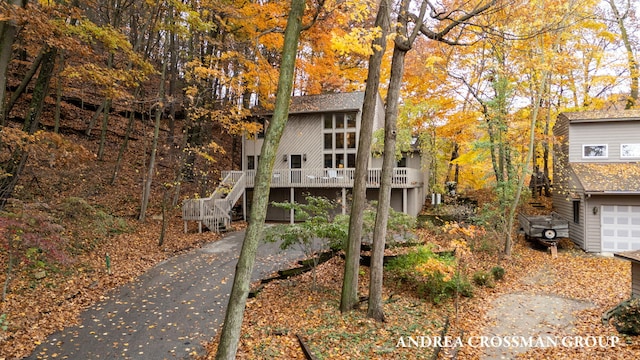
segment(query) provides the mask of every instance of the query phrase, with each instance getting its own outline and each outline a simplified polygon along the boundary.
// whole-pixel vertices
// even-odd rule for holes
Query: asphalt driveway
[[[221,329],[236,266],[244,235],[243,231],[227,234],[223,239],[187,253],[169,259],[157,265],[134,282],[108,294],[104,301],[86,310],[81,316],[81,325],[71,327],[52,335],[35,350],[29,359],[183,359],[203,352],[202,343],[210,340]],[[278,244],[260,243],[253,274],[253,281],[265,278],[275,271],[291,267],[294,262],[304,257],[303,252],[292,249],[285,252],[280,250]]]

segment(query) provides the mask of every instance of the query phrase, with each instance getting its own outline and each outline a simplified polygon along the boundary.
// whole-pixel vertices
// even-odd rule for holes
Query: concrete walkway
[[[109,294],[105,300],[90,308],[81,315],[81,325],[70,327],[51,336],[35,350],[29,359],[184,359],[204,352],[202,344],[210,340],[221,329],[244,234],[242,231],[228,234],[222,239],[203,247],[167,260],[148,271],[136,281]],[[292,263],[304,257],[301,251],[294,250],[280,251],[278,244],[260,243],[252,280],[259,280],[267,277],[275,271],[291,267]]]

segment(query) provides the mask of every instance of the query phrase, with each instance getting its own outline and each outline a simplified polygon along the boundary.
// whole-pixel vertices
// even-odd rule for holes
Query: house
[[[342,205],[336,212],[347,213],[352,190],[364,97],[364,92],[352,92],[293,97],[291,101],[289,117],[278,148],[271,181],[270,202],[303,202],[306,194],[337,199]],[[262,133],[243,136],[243,158],[241,170],[224,172],[221,186],[234,189],[227,191],[215,191],[211,200],[192,200],[190,205],[183,206],[183,217],[184,221],[193,220],[201,222],[202,216],[211,217],[216,210],[220,216],[242,196],[243,209],[250,208],[253,194],[254,180],[264,138]],[[426,177],[419,152],[413,151],[404,156],[393,171],[392,180],[391,205],[393,209],[416,216],[424,206]],[[367,199],[377,201],[382,171],[382,159],[370,155],[367,182]],[[294,213],[269,205],[266,219],[270,221],[294,221]],[[374,126],[374,130],[384,127],[384,108],[381,100],[378,96]],[[258,116],[259,121],[267,125],[271,114],[267,113]],[[216,221],[208,225],[209,229],[216,230]],[[225,196],[224,192],[233,193],[233,197]],[[215,210],[205,210],[207,206]]]
[[[569,222],[569,238],[587,252],[607,253],[636,250],[640,249],[640,110],[618,110],[612,111],[570,112],[560,114],[554,127],[553,132],[555,137],[554,182],[553,204],[556,211]]]

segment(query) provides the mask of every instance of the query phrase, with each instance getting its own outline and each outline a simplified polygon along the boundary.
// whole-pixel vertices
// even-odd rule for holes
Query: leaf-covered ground
[[[184,234],[180,208],[181,200],[212,191],[221,169],[232,169],[230,156],[217,153],[215,166],[198,158],[195,163],[194,173],[201,174],[208,182],[198,177],[182,183],[176,207],[167,206],[167,226],[164,244],[159,247],[161,204],[166,189],[171,199],[177,169],[181,169],[174,148],[167,145],[171,127],[162,123],[158,154],[147,217],[144,222],[138,221],[142,186],[147,171],[153,127],[148,122],[136,121],[115,178],[114,174],[127,126],[127,119],[114,112],[110,115],[103,160],[97,157],[101,135],[97,127],[87,136],[87,126],[95,111],[81,108],[79,104],[63,103],[60,136],[47,132],[41,133],[31,150],[29,160],[14,192],[15,204],[4,209],[9,215],[0,213],[0,246],[0,287],[5,284],[8,260],[6,220],[22,213],[20,221],[26,224],[40,222],[34,226],[35,244],[20,244],[19,259],[11,272],[6,301],[0,301],[0,359],[19,359],[27,355],[50,334],[76,322],[81,311],[100,300],[108,291],[134,280],[152,266],[169,257],[218,239],[219,235],[208,232],[201,234],[195,233],[195,223],[190,223],[190,234]],[[42,258],[43,251],[28,252],[39,247],[56,250],[62,263]],[[53,106],[44,108],[42,123],[48,130],[53,128]],[[102,99],[80,94],[84,104],[99,104]],[[230,150],[231,138],[219,132],[219,143]],[[17,103],[14,113],[26,113],[27,101]],[[109,254],[111,273],[106,268],[106,254]],[[20,128],[22,123],[10,121],[10,127]],[[176,132],[181,135],[181,123],[177,123]],[[35,273],[44,268],[44,277]],[[50,227],[52,231],[43,231],[43,226]]]
[[[158,247],[157,243],[160,226],[160,221],[148,221],[143,227],[131,222],[137,231],[115,236],[91,253],[76,259],[74,263],[62,273],[48,272],[46,277],[40,280],[33,279],[32,272],[16,270],[15,277],[10,284],[11,289],[5,302],[0,302],[0,314],[7,314],[5,321],[9,329],[0,332],[0,359],[18,359],[26,356],[50,334],[67,326],[75,324],[81,311],[102,299],[109,290],[132,281],[155,264],[175,254],[200,245],[205,242],[214,241],[220,236],[212,233],[194,234],[182,234],[182,222],[179,218],[174,218],[166,236],[170,239],[163,247]],[[105,256],[108,252],[111,259],[111,275],[106,271]],[[4,283],[4,273],[1,273],[0,280]],[[3,263],[6,259],[0,258]]]
[[[569,359],[625,359],[640,358],[640,343],[637,338],[621,336],[611,325],[601,323],[601,314],[630,296],[630,264],[623,260],[586,254],[566,243],[555,259],[543,249],[519,239],[511,259],[498,259],[496,246],[482,246],[463,265],[469,273],[499,265],[505,268],[506,276],[492,287],[474,287],[474,297],[454,299],[436,306],[419,298],[387,276],[385,299],[386,322],[381,324],[366,318],[366,301],[362,305],[362,309],[342,316],[338,310],[343,262],[339,256],[319,267],[318,288],[312,289],[311,274],[268,284],[255,299],[249,300],[243,326],[238,355],[240,359],[277,358],[304,359],[298,336],[318,359],[350,359],[373,358],[403,359],[432,358],[437,348],[428,344],[423,347],[410,346],[402,347],[401,336],[406,346],[410,335],[415,338],[441,336],[445,322],[448,318],[451,324],[446,334],[453,340],[460,337],[463,347],[443,347],[438,358],[478,359],[499,357],[512,358],[508,349],[468,345],[468,339],[489,336],[502,315],[498,300],[514,294],[573,300],[585,305],[580,311],[572,312],[570,307],[558,314],[549,313],[559,309],[544,306],[519,312],[510,311],[508,315],[530,320],[538,327],[550,332],[542,335],[575,338],[619,336],[620,341],[614,348],[595,346],[557,346],[529,349],[517,357],[528,359],[564,358]],[[510,324],[517,324],[508,335],[541,335],[530,323],[516,319]],[[569,326],[539,323],[546,311],[549,316],[566,317],[571,320]],[[364,267],[360,277],[360,294],[365,294],[368,281],[368,269]],[[208,359],[213,359],[217,345],[215,338],[207,347],[209,351]],[[503,304],[503,312],[510,304]]]

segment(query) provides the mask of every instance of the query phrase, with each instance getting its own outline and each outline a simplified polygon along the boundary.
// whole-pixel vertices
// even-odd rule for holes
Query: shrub
[[[613,313],[613,324],[619,333],[630,335],[640,335],[640,298],[633,298],[618,305],[618,306]]]
[[[440,255],[433,253],[429,247],[425,246],[421,246],[416,249],[416,251],[397,257],[388,263],[387,269],[401,278],[417,285],[417,290],[419,295],[427,298],[437,304],[458,294],[469,297],[472,296],[472,287],[468,280],[459,272],[457,272],[455,264],[456,260],[452,255]]]
[[[491,269],[491,273],[493,277],[496,281],[502,280],[504,277],[505,273],[505,269],[500,266],[495,266]]]
[[[425,281],[418,286],[418,293],[422,296],[427,298],[435,304],[439,304],[444,301],[452,298],[457,294],[467,297],[472,297],[473,293],[473,289],[470,283],[465,276],[458,272],[450,279],[446,281],[443,273],[435,272],[427,277]]]
[[[494,286],[491,274],[485,271],[478,271],[473,274],[473,281],[477,286],[481,286],[492,287]]]
[[[8,327],[7,314],[1,314],[0,317],[0,330],[3,331],[7,331],[8,329]]]

